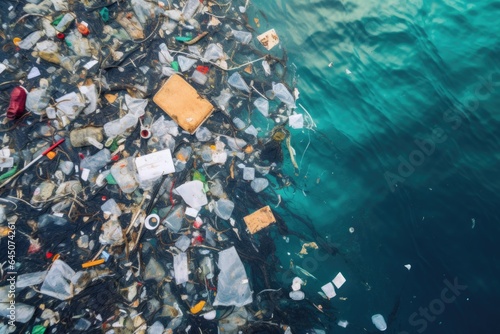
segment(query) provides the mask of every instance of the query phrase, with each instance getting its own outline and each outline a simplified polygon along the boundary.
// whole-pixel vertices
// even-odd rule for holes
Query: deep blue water
[[[309,281],[304,290],[310,297],[341,270],[348,280],[332,300],[322,302],[336,308],[337,318],[349,321],[347,329],[334,325],[330,332],[360,333],[377,331],[370,320],[372,314],[380,313],[389,320],[389,333],[499,333],[500,265],[498,261],[500,228],[499,217],[500,98],[500,2],[480,0],[473,3],[461,1],[350,1],[256,0],[253,5],[259,9],[260,31],[276,28],[296,75],[301,96],[298,102],[309,111],[317,125],[316,131],[298,130],[292,131],[292,141],[301,168],[297,180],[304,191],[284,192],[284,197],[299,212],[311,218],[317,229],[335,243],[341,254],[334,256],[322,256],[320,251],[300,259],[297,255],[302,240],[291,238],[290,243],[280,242],[280,255],[285,265],[289,259],[309,270],[319,279]],[[447,286],[454,282],[460,286],[453,296]],[[292,220],[288,223],[300,230],[301,224]],[[411,264],[411,271],[406,270],[404,264]]]

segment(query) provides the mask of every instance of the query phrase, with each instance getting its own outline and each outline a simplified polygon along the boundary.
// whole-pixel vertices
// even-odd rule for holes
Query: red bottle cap
[[[63,40],[65,38],[65,34],[60,32],[58,33],[57,33],[56,37],[59,39]]]

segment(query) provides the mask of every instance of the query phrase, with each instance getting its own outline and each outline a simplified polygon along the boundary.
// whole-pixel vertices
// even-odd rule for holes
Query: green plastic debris
[[[52,23],[53,26],[57,26],[60,22],[62,19],[64,15],[61,15],[57,17],[57,19],[56,17]]]
[[[171,64],[172,68],[176,71],[179,71],[179,65],[177,61],[173,61]]]
[[[46,329],[47,328],[42,325],[38,325],[34,326],[31,333],[34,334],[41,334],[45,333]]]
[[[110,172],[106,177],[107,178],[105,178],[108,184],[115,185],[118,183],[116,181]]]
[[[116,137],[112,142],[110,146],[109,145],[109,149],[112,153],[113,152],[117,150],[119,145],[118,145]]]
[[[108,22],[109,18],[109,11],[107,7],[102,8],[99,12],[99,13],[101,17],[104,22]]]
[[[0,176],[0,181],[8,178],[15,174],[17,171],[17,166],[12,166],[14,167],[5,173],[1,175]]]
[[[192,36],[178,36],[174,38],[178,41],[185,42],[192,40]]]
[[[196,169],[193,173],[193,180],[198,180],[204,183],[206,182],[206,179],[202,173],[201,173],[197,170]]]

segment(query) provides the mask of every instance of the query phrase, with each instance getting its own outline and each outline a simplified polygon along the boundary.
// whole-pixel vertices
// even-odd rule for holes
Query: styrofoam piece
[[[293,291],[297,291],[301,289],[301,287],[304,282],[299,277],[295,277],[292,282],[292,289]]]
[[[182,284],[188,281],[189,277],[188,262],[187,254],[185,253],[181,253],[179,254],[174,256],[174,273],[176,284]]]
[[[302,129],[304,126],[304,122],[303,115],[301,114],[293,114],[295,115],[291,115],[288,120],[289,124],[290,127],[294,129]]]
[[[345,277],[343,276],[341,272],[340,271],[332,281],[338,289],[343,285],[346,281]]]
[[[199,209],[188,207],[187,207],[185,211],[185,214],[190,217],[196,218],[199,212]]]
[[[137,170],[140,181],[144,181],[154,179],[166,174],[169,174],[175,172],[175,169],[170,149],[166,149],[161,151],[156,152],[139,157],[135,158],[135,163]]]
[[[348,322],[347,320],[339,320],[337,324],[338,324],[338,326],[345,328],[347,327],[349,323]]]
[[[174,189],[177,193],[183,198],[184,202],[192,208],[200,208],[208,203],[207,197],[203,190],[203,183],[197,179],[193,181],[187,182],[180,186]]]
[[[330,297],[330,299],[336,296],[336,293],[333,284],[330,282],[321,287],[322,290],[329,299]]]
[[[30,79],[40,76],[40,71],[37,67],[33,67],[28,74],[27,79]]]

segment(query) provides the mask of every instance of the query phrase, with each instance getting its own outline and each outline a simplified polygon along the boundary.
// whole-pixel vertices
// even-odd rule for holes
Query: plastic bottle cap
[[[141,127],[141,131],[140,134],[141,138],[145,139],[149,139],[150,138],[152,134],[150,130],[148,128],[144,127],[142,129]]]
[[[90,32],[86,25],[83,24],[83,23],[79,23],[81,24],[78,24],[77,28],[80,33],[85,36],[87,36]]]
[[[49,158],[51,160],[56,156],[56,152],[52,151],[51,151],[46,154],[47,158]]]
[[[16,38],[13,38],[13,41],[14,45],[18,46],[18,45],[21,41],[22,39],[18,37],[14,37]]]
[[[145,227],[150,230],[154,230],[159,226],[160,222],[160,217],[156,214],[151,214],[145,218]]]

